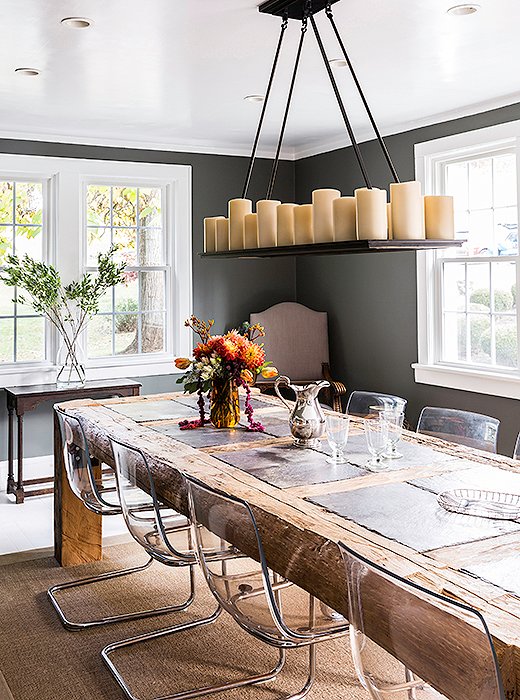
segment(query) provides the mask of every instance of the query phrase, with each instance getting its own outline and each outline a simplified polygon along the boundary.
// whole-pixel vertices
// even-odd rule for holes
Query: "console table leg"
[[[10,406],[8,408],[8,471],[7,486],[6,490],[7,494],[15,494],[14,465],[14,407]]]
[[[17,475],[17,482],[15,491],[16,503],[19,504],[24,502],[23,470],[23,414],[19,414],[17,417],[18,425],[18,451],[17,458],[18,462]]]

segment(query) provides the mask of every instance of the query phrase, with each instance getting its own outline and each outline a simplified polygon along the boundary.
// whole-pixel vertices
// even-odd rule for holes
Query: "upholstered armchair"
[[[302,384],[325,379],[331,383],[326,401],[335,411],[341,411],[341,396],[346,394],[346,387],[340,382],[334,380],[331,375],[329,363],[328,321],[327,312],[318,312],[298,303],[285,302],[274,305],[262,312],[250,314],[250,324],[260,323],[265,329],[264,347],[267,357],[279,371],[280,375],[287,375],[293,383]],[[274,387],[274,381],[258,377],[256,386],[266,392]]]

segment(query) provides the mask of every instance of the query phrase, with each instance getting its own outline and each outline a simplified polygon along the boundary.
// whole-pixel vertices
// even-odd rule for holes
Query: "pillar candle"
[[[392,233],[394,239],[414,240],[415,239],[424,239],[425,235],[424,230],[424,208],[421,190],[421,183],[416,181],[400,183],[392,183],[390,186],[390,192],[392,219]]]
[[[333,201],[341,196],[340,191],[333,189],[320,189],[312,192],[313,214],[313,222],[314,240],[316,243],[321,242],[330,242],[334,240],[333,205]]]
[[[387,239],[387,234],[386,191],[375,188],[370,189],[366,188],[355,189],[357,239],[362,240]]]
[[[216,252],[216,221],[222,217],[209,217],[204,219],[204,252]]]
[[[258,248],[258,215],[254,213],[246,214],[244,221],[244,247],[247,249],[251,249]]]
[[[294,211],[297,206],[296,204],[288,203],[282,203],[277,208],[277,246],[283,246],[294,245],[295,241],[295,230]]]
[[[282,203],[277,200],[261,200],[257,202],[258,226],[258,235],[259,247],[272,247],[276,246],[277,234],[276,236],[277,216],[277,207]]]
[[[229,219],[223,217],[216,220],[216,248],[217,252],[229,250],[230,249],[229,234]]]
[[[449,196],[424,196],[425,223],[426,239],[451,240],[455,238],[454,213],[454,204],[453,197]]]
[[[356,202],[355,197],[351,196],[340,197],[333,200],[334,241],[356,240]]]
[[[388,233],[388,237],[390,240],[393,239],[392,223],[391,204],[387,202],[386,208],[387,206],[387,221]]]
[[[294,210],[295,230],[295,244],[300,245],[312,243],[314,242],[313,228],[313,205],[311,204],[298,205]]]
[[[231,250],[244,249],[244,219],[245,215],[251,213],[252,209],[252,204],[251,200],[245,199],[234,199],[229,202],[229,246]]]

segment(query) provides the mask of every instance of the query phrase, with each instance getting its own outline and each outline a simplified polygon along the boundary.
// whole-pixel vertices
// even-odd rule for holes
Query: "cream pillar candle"
[[[299,205],[294,209],[295,231],[295,244],[300,245],[312,243],[314,242],[313,228],[313,204],[305,204],[303,205]]]
[[[392,233],[394,239],[412,240],[415,239],[424,239],[424,208],[420,182],[416,181],[396,183],[390,184],[390,194],[392,218]]]
[[[370,189],[366,188],[355,189],[356,213],[356,219],[357,239],[362,240],[387,239],[387,234],[386,191],[375,188]]]
[[[230,249],[229,238],[229,219],[223,217],[216,220],[216,248],[217,252],[225,251]]]
[[[390,240],[393,239],[392,223],[391,204],[389,203],[388,202],[386,206],[387,210],[387,219],[388,237]]]
[[[259,200],[256,205],[258,217],[258,235],[259,247],[272,247],[276,246],[277,234],[276,236],[277,216],[277,207],[282,203],[277,200]]]
[[[277,208],[277,246],[283,246],[294,245],[295,241],[295,228],[294,211],[297,206],[296,204],[288,203],[282,203]]]
[[[334,238],[333,207],[333,201],[341,196],[340,191],[333,189],[320,189],[312,192],[313,214],[313,222],[314,240],[316,243],[321,242],[332,242]]]
[[[251,249],[258,248],[258,215],[254,213],[247,214],[244,218],[244,247],[247,249]]]
[[[425,225],[426,239],[451,240],[455,238],[454,213],[454,204],[453,197],[449,196],[424,196]]]
[[[204,252],[216,252],[216,221],[224,217],[209,217],[204,219]]]
[[[350,196],[335,198],[333,202],[334,241],[356,240],[356,202],[355,197]]]
[[[252,209],[252,204],[251,200],[245,199],[234,199],[229,202],[229,246],[231,250],[244,249],[244,219],[245,215],[251,213]]]

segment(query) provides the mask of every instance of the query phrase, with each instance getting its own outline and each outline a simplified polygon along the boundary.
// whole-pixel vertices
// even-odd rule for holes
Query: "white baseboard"
[[[24,457],[23,461],[24,465],[24,469],[27,468],[43,466],[50,464],[52,465],[54,457],[53,455],[43,455],[45,456],[29,457],[30,458]],[[0,461],[0,470],[6,469],[7,471],[8,463],[7,460]],[[17,466],[16,457],[15,459],[15,471]]]

